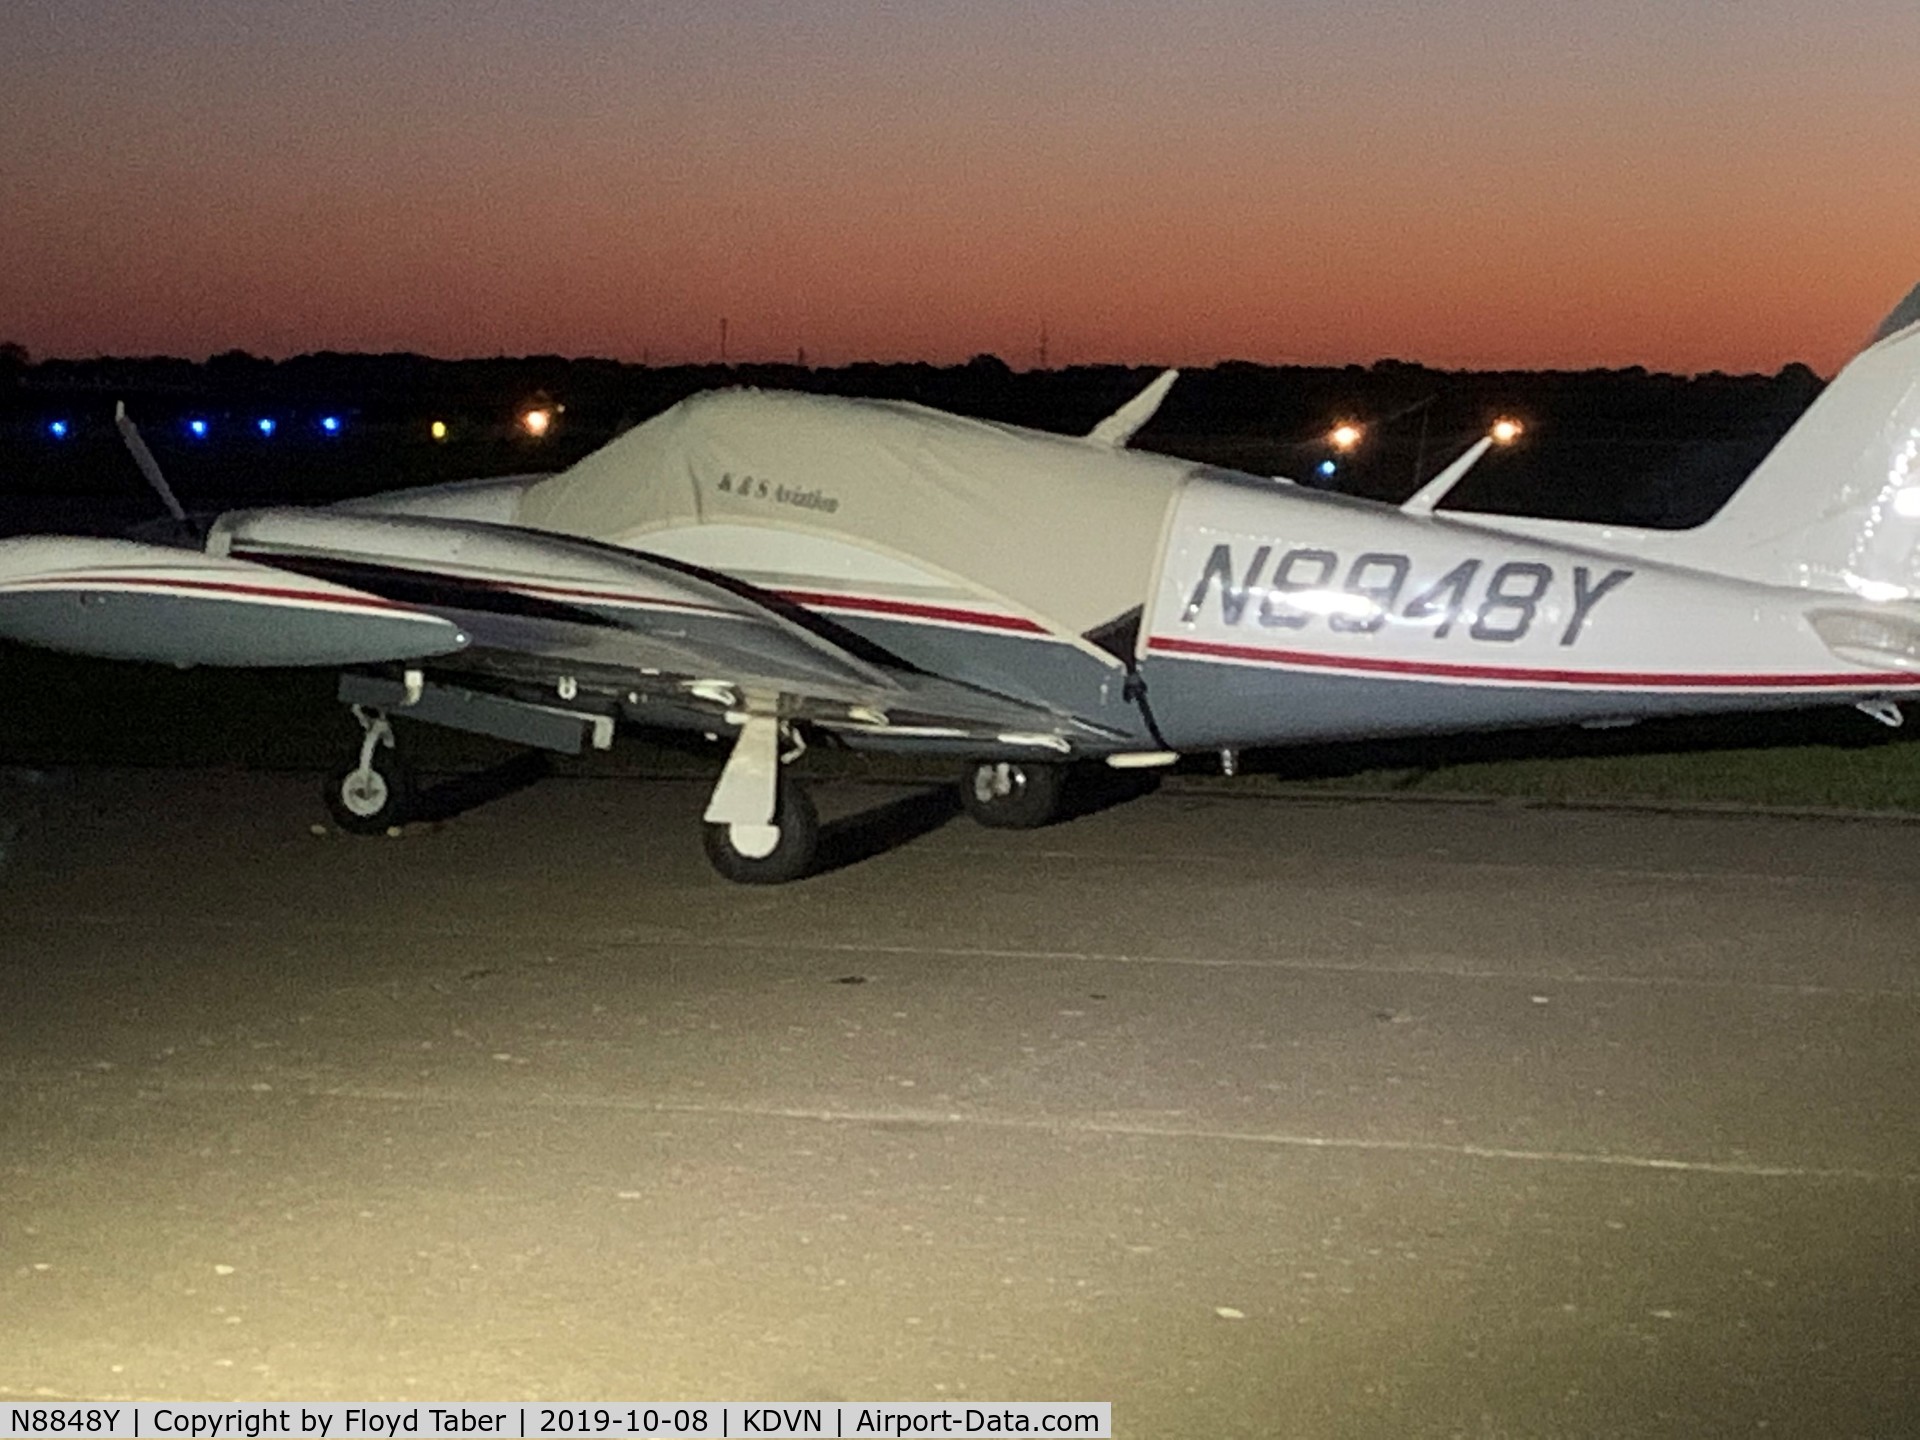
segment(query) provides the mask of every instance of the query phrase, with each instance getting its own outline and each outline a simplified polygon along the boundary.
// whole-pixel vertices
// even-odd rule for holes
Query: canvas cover
[[[519,523],[644,548],[646,533],[698,523],[748,524],[833,535],[908,561],[1011,605],[1049,629],[1082,635],[1145,602],[1171,498],[1194,467],[1191,463],[952,415],[913,404],[741,389],[694,395],[527,493]]]

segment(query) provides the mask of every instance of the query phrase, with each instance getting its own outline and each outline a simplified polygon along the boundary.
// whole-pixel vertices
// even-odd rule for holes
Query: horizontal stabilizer
[[[1811,611],[1808,619],[1819,638],[1842,660],[1877,670],[1920,671],[1920,622],[1897,612],[1831,609]]]
[[[362,664],[440,656],[465,647],[469,639],[456,625],[436,615],[337,584],[266,566],[177,548],[122,540],[36,536],[0,541],[0,637],[70,654],[175,664],[250,667]]]

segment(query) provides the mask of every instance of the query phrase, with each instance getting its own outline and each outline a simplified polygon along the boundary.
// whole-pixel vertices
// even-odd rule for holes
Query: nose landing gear
[[[411,771],[396,754],[393,727],[384,712],[355,705],[351,710],[364,731],[357,761],[328,775],[322,797],[336,825],[352,834],[375,835],[407,822],[415,810],[416,787]]]

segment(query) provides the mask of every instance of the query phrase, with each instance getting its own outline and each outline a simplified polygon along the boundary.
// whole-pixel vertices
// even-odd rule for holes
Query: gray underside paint
[[[991,632],[836,613],[833,620],[912,664],[935,674],[965,677],[968,683],[1118,732],[1115,748],[1157,748],[1138,705],[1126,695],[1126,673],[1069,644],[1045,636]]]
[[[1159,738],[1154,738],[1137,703],[1125,698],[1122,676],[1073,648],[1037,637],[1003,636],[861,617],[848,627],[927,668],[993,678],[994,686],[1129,734],[1117,748],[1168,748],[1185,751],[1523,728],[1701,714],[1734,713],[1846,704],[1874,693],[1778,691],[1573,689],[1565,686],[1499,686],[1316,673],[1261,665],[1235,665],[1150,655],[1139,668]]]
[[[1427,681],[1310,673],[1270,666],[1222,664],[1153,656],[1141,666],[1155,718],[1170,747],[1187,750],[1378,738],[1419,734],[1481,731],[1699,714],[1779,710],[1851,703],[1872,693],[1675,691],[1472,685],[1451,681]]]

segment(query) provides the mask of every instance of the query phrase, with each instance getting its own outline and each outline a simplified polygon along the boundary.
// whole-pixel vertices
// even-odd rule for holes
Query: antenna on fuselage
[[[1089,440],[1116,448],[1125,447],[1134,436],[1155,414],[1180,373],[1176,368],[1163,371],[1140,392],[1096,425],[1087,435]]]
[[[1423,486],[1399,507],[1404,513],[1420,516],[1430,515],[1436,507],[1495,445],[1511,445],[1524,433],[1524,426],[1517,420],[1502,418],[1493,425],[1488,432]]]

